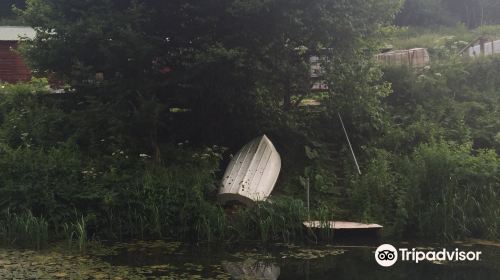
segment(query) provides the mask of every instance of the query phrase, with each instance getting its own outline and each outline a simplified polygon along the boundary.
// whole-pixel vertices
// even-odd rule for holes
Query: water
[[[158,246],[146,245],[142,249],[140,245],[132,249],[128,245],[122,246],[113,253],[102,258],[114,266],[142,267],[146,277],[153,279],[162,277],[166,279],[278,279],[283,280],[314,279],[318,280],[329,279],[500,279],[500,247],[465,244],[454,244],[446,246],[435,244],[392,244],[397,247],[414,248],[421,250],[441,250],[445,248],[452,250],[456,248],[466,251],[482,251],[481,260],[476,262],[453,262],[435,263],[426,261],[416,264],[412,262],[397,262],[394,266],[386,268],[378,265],[374,258],[375,245],[355,246],[329,245],[301,246],[278,244],[267,246],[262,246],[258,244],[245,244],[237,246],[214,246],[204,245],[198,246],[176,243],[166,243]]]

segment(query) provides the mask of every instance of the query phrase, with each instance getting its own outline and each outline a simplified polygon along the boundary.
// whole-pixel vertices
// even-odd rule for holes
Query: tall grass
[[[406,27],[395,29],[388,41],[396,48],[399,49],[408,49],[417,47],[434,48],[444,45],[448,40],[456,40],[469,41],[475,39],[478,35],[461,25],[454,28],[450,27],[445,27],[429,29],[414,27]]]
[[[307,212],[302,201],[287,197],[278,197],[271,201],[259,202],[252,207],[241,209],[232,218],[233,223],[232,227],[235,238],[242,239],[257,239],[264,243],[273,241],[288,242],[296,241],[303,238],[303,222],[307,215]]]
[[[67,243],[69,249],[72,249],[74,242],[77,245],[79,252],[83,254],[87,251],[89,240],[87,227],[87,223],[84,217],[80,216],[75,222],[69,224],[65,223],[63,226],[63,231],[65,235]]]
[[[320,234],[319,238],[323,240],[332,240],[334,236],[334,229],[332,229],[330,225],[330,221],[333,221],[333,214],[331,210],[326,206],[324,205],[320,205],[313,213],[314,220],[318,220],[320,223],[320,228],[319,232]]]
[[[230,237],[231,225],[226,214],[222,208],[216,205],[213,206],[206,204],[201,206],[200,216],[195,226],[195,229],[197,233],[196,236],[197,241],[218,242],[226,240],[226,238]]]
[[[351,191],[352,208],[356,216],[383,224],[390,230],[393,235],[452,240],[469,237],[495,239],[500,238],[500,197],[499,188],[500,184],[499,159],[494,150],[473,152],[470,145],[460,145],[444,143],[420,144],[409,157],[403,156],[383,161],[382,156],[368,165],[364,177],[355,181]]]
[[[76,234],[76,238],[79,250],[81,253],[85,253],[87,248],[88,237],[87,230],[87,225],[85,220],[83,216],[81,216],[81,217],[74,225],[75,230]]]
[[[470,42],[481,36],[487,37],[494,40],[500,39],[500,25],[490,25],[482,26],[476,29],[471,30],[462,25],[458,25],[455,27],[444,27],[428,29],[426,28],[410,27],[396,28],[387,40],[387,43],[392,45],[396,49],[408,49],[420,47],[428,49],[432,59],[444,58],[448,58],[449,55],[455,55]]]
[[[19,214],[12,212],[8,209],[0,219],[0,241],[5,244],[27,248],[36,249],[38,250],[44,247],[48,241],[48,222],[42,217],[35,217],[30,211],[26,211]]]

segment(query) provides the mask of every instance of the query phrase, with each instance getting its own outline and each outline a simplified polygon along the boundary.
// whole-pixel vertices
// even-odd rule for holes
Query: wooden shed
[[[407,50],[397,50],[391,51],[384,53],[378,54],[375,56],[376,60],[383,64],[390,65],[407,65],[411,67],[415,67],[417,68],[427,66],[430,62],[430,58],[427,49],[423,48],[415,48]]]
[[[19,41],[23,38],[35,38],[35,30],[29,27],[9,26],[0,26],[0,82],[17,83],[15,82],[31,80],[31,72],[20,55],[16,51]]]
[[[500,40],[496,40],[496,41],[486,37],[479,37],[469,43],[466,47],[462,49],[459,53],[463,55],[467,55],[471,57],[476,57],[495,54],[500,54]]]

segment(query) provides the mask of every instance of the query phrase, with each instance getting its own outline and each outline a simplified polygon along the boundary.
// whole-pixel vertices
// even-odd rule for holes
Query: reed
[[[230,232],[232,237],[236,239],[258,240],[264,243],[276,241],[283,242],[289,242],[296,241],[303,237],[303,228],[302,223],[305,218],[306,211],[302,201],[286,197],[278,197],[270,201],[262,202],[258,202],[252,207],[241,209],[231,219],[232,223]]]
[[[87,251],[89,241],[87,227],[87,223],[84,217],[80,216],[76,221],[70,224],[64,223],[62,227],[67,243],[68,249],[72,249],[74,243],[76,242],[78,249],[81,254],[85,254]]]
[[[325,240],[332,240],[334,236],[334,231],[330,226],[330,221],[334,220],[333,213],[327,206],[323,205],[319,207],[313,212],[313,214],[314,218],[320,222],[321,232],[320,230],[321,235],[319,237],[320,239]]]
[[[75,235],[77,242],[79,250],[81,253],[85,253],[87,249],[88,238],[87,233],[87,225],[85,220],[83,216],[81,216],[79,220],[78,219],[74,225],[74,226],[76,234]]]
[[[159,206],[155,203],[153,201],[152,205],[149,206],[151,213],[151,220],[153,232],[161,238],[162,236],[162,228],[161,215]]]
[[[72,249],[75,232],[74,231],[72,228],[72,225],[68,224],[69,223],[64,223],[62,226],[62,228],[66,241],[67,246],[70,251]]]
[[[200,216],[195,226],[196,234],[197,241],[220,242],[227,241],[226,238],[229,237],[229,233],[231,229],[231,225],[229,224],[228,219],[223,209],[219,206],[214,206],[207,204],[201,206]]]
[[[32,212],[30,211],[23,212],[19,214],[11,212],[8,208],[3,216],[0,225],[0,241],[4,244],[39,250],[47,244],[48,240],[48,222],[42,217],[33,216]]]

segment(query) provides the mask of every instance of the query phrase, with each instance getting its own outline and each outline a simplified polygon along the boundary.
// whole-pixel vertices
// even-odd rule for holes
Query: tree
[[[390,21],[401,3],[397,0],[358,0],[349,2],[336,0],[210,0],[206,1],[98,0],[81,1],[75,0],[28,0],[26,9],[21,12],[24,19],[37,29],[37,38],[27,44],[23,50],[38,73],[53,73],[75,87],[78,92],[84,92],[89,80],[94,80],[95,73],[103,73],[104,81],[99,87],[109,100],[131,105],[123,111],[134,111],[140,122],[149,118],[148,132],[141,133],[155,139],[168,129],[160,127],[163,120],[171,118],[170,109],[176,107],[187,108],[192,111],[191,125],[197,134],[207,134],[219,139],[245,137],[262,128],[258,125],[262,110],[281,114],[293,110],[302,96],[309,94],[311,82],[309,60],[312,54],[322,53],[325,68],[333,69],[323,79],[339,81],[356,76],[359,81],[366,84],[375,82],[376,77],[356,74],[364,74],[359,67],[348,67],[352,61],[355,65],[365,65],[363,72],[371,67],[361,62],[368,60],[375,45],[373,38],[381,26]],[[355,87],[332,86],[330,94],[354,94]],[[334,64],[342,65],[346,70],[336,68]]]
[[[426,26],[449,25],[454,25],[457,21],[450,12],[443,4],[443,0],[406,0],[404,4],[403,8],[396,18],[396,24],[403,26]]]
[[[441,0],[437,1],[433,0],[406,0],[402,11],[396,16],[396,23],[399,25],[422,26],[427,26],[442,25],[453,26],[460,22],[471,28],[475,28],[483,24],[496,24],[500,22],[500,2],[496,0]]]
[[[24,8],[25,6],[25,1],[23,0],[3,0],[1,1],[0,2],[0,19],[5,18],[11,18],[15,17],[15,15],[12,10],[13,5],[14,6],[18,8]]]
[[[443,0],[444,4],[446,8],[450,10],[458,19],[469,27],[474,28],[484,24],[496,24],[500,22],[500,2],[495,0],[460,0],[456,1],[448,0]]]

